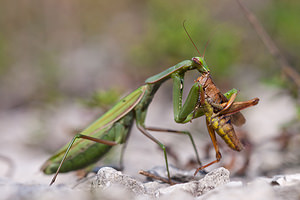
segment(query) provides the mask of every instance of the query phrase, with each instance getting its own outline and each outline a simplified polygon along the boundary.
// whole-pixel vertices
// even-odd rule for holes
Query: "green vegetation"
[[[256,66],[252,70],[262,74],[262,79],[278,79],[280,73],[280,69],[268,52],[239,9],[235,1],[204,1],[190,0],[186,1],[176,0],[161,0],[139,1],[135,0],[115,1],[69,1],[58,7],[49,0],[41,2],[24,2],[18,6],[19,12],[15,8],[15,4],[9,1],[2,4],[0,11],[0,76],[1,80],[0,90],[8,99],[11,93],[18,93],[17,89],[20,84],[26,88],[33,88],[29,94],[21,97],[29,99],[43,96],[43,100],[54,99],[58,94],[88,96],[100,88],[107,89],[112,83],[116,77],[128,87],[140,85],[146,78],[178,62],[195,56],[199,56],[186,35],[182,26],[183,21],[186,20],[186,27],[202,55],[207,41],[209,43],[205,52],[206,61],[211,68],[215,80],[228,81],[235,76],[236,67],[251,65]],[[300,70],[300,59],[299,55],[300,47],[300,4],[298,0],[282,1],[275,0],[262,4],[246,2],[288,58],[291,64]],[[91,74],[103,74],[112,69],[120,73],[114,73],[114,77],[108,78],[111,82],[106,85],[97,80],[97,84],[89,85],[75,89],[65,88],[61,86],[65,79],[72,80],[74,70],[72,65],[66,67],[65,57],[69,55],[81,56],[89,61],[85,56],[91,51],[96,52],[96,66]],[[84,74],[87,69],[84,63],[79,72]],[[35,80],[28,86],[27,79]]]

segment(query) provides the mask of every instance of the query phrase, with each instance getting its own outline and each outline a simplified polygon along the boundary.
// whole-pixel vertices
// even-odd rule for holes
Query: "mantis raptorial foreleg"
[[[190,90],[188,95],[184,104],[182,106],[182,95],[184,86],[183,82],[184,78],[184,74],[175,74],[172,76],[173,82],[173,100],[174,120],[178,123],[186,123],[190,121],[193,117],[193,112],[197,106],[198,102],[199,96],[200,91],[202,88],[201,84],[197,83],[198,82],[194,83]]]

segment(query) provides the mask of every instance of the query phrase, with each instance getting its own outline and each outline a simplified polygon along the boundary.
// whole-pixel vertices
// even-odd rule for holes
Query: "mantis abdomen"
[[[86,140],[87,141],[74,142],[74,144],[70,150],[70,154],[61,166],[60,171],[62,173],[80,169],[84,168],[98,161],[113,147],[105,144],[97,143],[92,143]],[[110,127],[105,128],[98,131],[93,135],[100,135],[99,139],[101,139],[109,141],[113,141],[119,143],[124,143],[127,135],[131,128],[134,119],[133,115],[134,115],[133,111],[132,111],[126,115]],[[66,150],[70,143],[58,151],[60,152],[51,158],[51,162],[46,162],[42,168],[43,172],[46,174],[52,174],[56,172],[59,166],[63,156]]]

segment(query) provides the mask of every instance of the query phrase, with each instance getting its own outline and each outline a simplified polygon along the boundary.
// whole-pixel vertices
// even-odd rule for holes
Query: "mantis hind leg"
[[[129,131],[122,146],[120,156],[119,164],[119,168],[122,172],[124,169],[124,167],[123,160],[125,152],[128,142],[128,138],[130,135],[130,131]]]
[[[157,144],[161,147],[164,153],[166,169],[167,170],[168,180],[167,182],[170,184],[174,184],[173,183],[171,180],[169,169],[168,161],[167,156],[166,148],[165,145],[158,140],[154,137],[148,132],[146,127],[143,125],[139,123],[137,123],[137,127],[144,135]]]
[[[56,178],[57,177],[62,165],[66,159],[69,152],[72,146],[76,140],[77,139],[82,138],[80,139],[85,139],[99,143],[104,144],[111,146],[118,144],[117,142],[105,140],[100,139],[88,136],[86,135],[78,134],[74,136],[69,145],[64,155],[56,172],[50,184],[51,185],[55,182]]]
[[[190,132],[186,131],[182,131],[169,129],[160,128],[150,127],[145,128],[150,131],[162,132],[173,133],[183,134],[188,135],[191,141],[193,148],[194,149],[197,161],[197,163],[201,166],[202,166],[198,152],[193,138]]]

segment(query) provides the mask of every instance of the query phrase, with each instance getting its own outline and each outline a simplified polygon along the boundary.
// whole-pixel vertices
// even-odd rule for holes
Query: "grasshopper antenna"
[[[185,21],[184,19],[183,23],[183,27],[187,35],[195,48],[200,56],[201,58],[201,53],[199,51],[197,47],[193,41],[185,26],[186,19]]]

